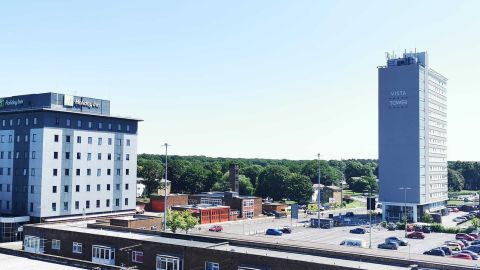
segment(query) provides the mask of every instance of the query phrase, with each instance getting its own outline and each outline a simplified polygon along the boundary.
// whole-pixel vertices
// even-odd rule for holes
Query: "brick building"
[[[174,205],[188,205],[189,195],[185,194],[171,194],[167,195],[167,206],[170,207]],[[165,200],[163,195],[151,195],[150,198],[150,210],[154,212],[164,212],[164,206]]]
[[[172,206],[172,210],[182,211],[186,210],[191,211],[193,216],[199,219],[200,224],[205,224],[223,222],[229,221],[230,211],[230,206],[225,206],[219,205],[215,206],[207,204],[199,204],[197,205],[182,205]]]
[[[261,215],[262,211],[262,200],[260,197],[250,196],[242,196],[235,192],[228,191],[226,192],[206,192],[189,196],[189,204],[199,204],[222,205],[229,206],[232,211],[238,211],[238,218],[253,218]]]
[[[264,202],[262,205],[262,211],[267,212],[269,213],[274,211],[279,212],[286,212],[288,207],[288,205],[283,203],[275,202]]]

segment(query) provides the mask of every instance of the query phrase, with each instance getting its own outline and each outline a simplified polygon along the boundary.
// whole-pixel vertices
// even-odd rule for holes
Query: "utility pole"
[[[321,171],[320,164],[321,166],[320,160],[321,156],[319,152],[317,155],[318,157],[318,190],[317,194],[318,204],[318,228],[320,228],[320,218],[321,200]]]
[[[371,213],[372,205],[372,199],[371,201],[372,195],[372,189],[370,185],[369,188],[369,196],[367,199],[367,205],[369,205],[370,206],[368,210],[369,218],[369,247],[371,250],[372,246],[372,217]]]
[[[406,194],[407,190],[409,190],[412,188],[408,187],[400,187],[399,189],[404,191],[404,208],[403,212],[405,221],[405,238],[407,235],[407,224],[408,218],[406,210]]]
[[[167,188],[168,170],[168,146],[171,146],[167,143],[166,142],[163,146],[165,147],[165,172],[164,191],[164,221],[163,219],[164,227],[164,232],[168,231],[167,230]]]

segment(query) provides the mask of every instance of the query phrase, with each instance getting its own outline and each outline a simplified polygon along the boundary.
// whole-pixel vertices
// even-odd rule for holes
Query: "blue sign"
[[[299,206],[298,204],[295,204],[291,205],[291,218],[294,219],[298,219],[299,217],[298,218],[299,212]]]

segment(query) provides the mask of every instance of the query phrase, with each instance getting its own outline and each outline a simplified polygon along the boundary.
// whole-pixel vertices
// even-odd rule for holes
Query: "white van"
[[[366,242],[364,240],[358,239],[346,239],[339,244],[345,246],[359,247],[366,248]]]

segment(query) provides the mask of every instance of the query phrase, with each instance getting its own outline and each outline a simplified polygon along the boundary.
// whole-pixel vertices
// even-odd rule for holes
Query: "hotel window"
[[[116,190],[120,190],[120,184],[116,184]]]
[[[110,207],[110,200],[108,199],[106,199],[106,207]]]
[[[100,153],[97,154],[97,159],[100,160],[102,159],[102,154]]]
[[[116,155],[116,160],[119,161],[121,160],[121,155],[122,154],[118,153]]]
[[[17,135],[17,142],[20,142],[20,135]]]
[[[101,185],[99,184],[98,183],[96,187],[97,191],[101,191]]]
[[[58,174],[58,170],[57,169],[53,169],[53,176],[57,176]]]
[[[115,200],[115,206],[119,207],[117,206],[119,206],[119,202],[120,202],[118,198],[116,199]]]
[[[91,160],[92,158],[92,154],[91,153],[87,153],[87,160]]]
[[[81,136],[77,136],[77,143],[81,144]]]
[[[58,142],[59,140],[59,135],[54,135],[54,142]]]
[[[206,262],[205,266],[205,270],[218,270],[220,269],[219,264],[220,263],[210,262]]]
[[[77,253],[81,254],[82,252],[82,244],[83,243],[73,242],[72,248],[72,252],[75,253]]]
[[[65,159],[70,159],[70,152],[65,152]]]
[[[10,126],[13,126],[13,119],[10,119]]]
[[[107,155],[107,159],[110,160],[111,160],[111,153],[108,153]]]
[[[31,176],[35,176],[36,173],[35,168],[31,168]]]
[[[17,120],[17,126],[20,126],[21,124],[21,120],[19,117]]]
[[[76,192],[80,192],[80,185],[76,185]]]
[[[125,185],[125,190],[128,190],[129,188],[129,184],[127,182]]]
[[[25,125],[28,126],[29,124],[29,118],[25,118]]]
[[[64,202],[63,205],[64,206],[63,209],[64,211],[68,211],[68,202]]]
[[[91,169],[87,169],[87,176],[91,176]]]
[[[116,169],[116,175],[119,176],[121,175],[121,170],[120,169]]]
[[[111,169],[107,169],[107,175],[111,175]]]
[[[69,169],[65,169],[65,176],[69,176]]]
[[[88,128],[92,128],[92,122],[88,122]]]
[[[117,146],[121,146],[122,144],[122,139],[117,139]]]
[[[81,153],[79,152],[78,151],[76,157],[77,155],[77,160],[80,160],[81,158]]]
[[[36,134],[32,134],[32,142],[36,142],[37,141]]]
[[[106,187],[107,191],[110,191],[110,184],[107,184],[107,189]]]
[[[57,186],[52,186],[52,193],[57,193]]]
[[[32,151],[31,157],[32,159],[36,159],[36,151]]]
[[[120,131],[121,131],[121,125],[119,123],[117,126],[117,130]]]
[[[139,263],[143,263],[143,252],[139,251],[133,251],[132,254],[132,262]]]
[[[86,209],[89,209],[90,207],[90,202],[88,199],[86,202]]]
[[[108,138],[108,145],[112,145],[112,138]]]
[[[56,203],[52,203],[51,205],[52,211],[54,211],[55,213],[56,209]]]
[[[70,119],[66,119],[66,126],[69,127],[70,127],[71,123]]]
[[[126,145],[129,146],[130,146],[130,139],[126,139]]]
[[[64,192],[67,193],[69,192],[69,187],[70,186],[66,185],[64,187]]]
[[[102,145],[102,138],[98,138],[98,145]]]
[[[108,129],[111,130],[112,130],[112,124],[110,122],[108,125]]]
[[[37,120],[38,120],[35,116],[33,119],[33,124],[36,125],[37,124]]]
[[[125,198],[125,206],[128,206],[128,198]]]
[[[7,184],[7,192],[10,192],[10,184]]]
[[[89,192],[90,192],[90,185],[86,185],[86,191]]]
[[[129,132],[130,130],[130,125],[127,125],[126,127],[126,131]]]
[[[70,135],[66,135],[65,139],[66,143],[70,143],[71,139],[71,136]]]
[[[126,154],[126,159],[127,161],[130,160],[130,155],[128,154]]]
[[[183,269],[183,264],[182,260],[178,257],[175,257],[163,255],[157,255],[156,260],[156,270],[179,270]]]
[[[30,193],[33,194],[34,192],[34,185],[31,185],[30,188]]]
[[[80,174],[80,169],[76,169],[76,175],[79,176],[80,176],[81,172]]]
[[[29,136],[30,135],[25,135],[25,142],[28,142]]]
[[[96,200],[96,208],[100,208],[100,200]]]
[[[82,122],[83,121],[79,120],[77,122],[77,127],[80,128],[82,127]]]
[[[101,169],[97,169],[97,176],[101,176]]]
[[[101,129],[103,128],[103,123],[99,122],[101,123],[98,123],[98,128]]]
[[[91,137],[89,137],[87,138],[88,144],[92,144],[93,142],[93,138]]]
[[[75,201],[75,209],[78,210],[79,208],[79,201]]]
[[[126,169],[125,174],[128,175],[129,175],[129,169]]]
[[[56,239],[52,239],[52,244],[51,248],[54,250],[60,250],[61,245],[61,241]]]

